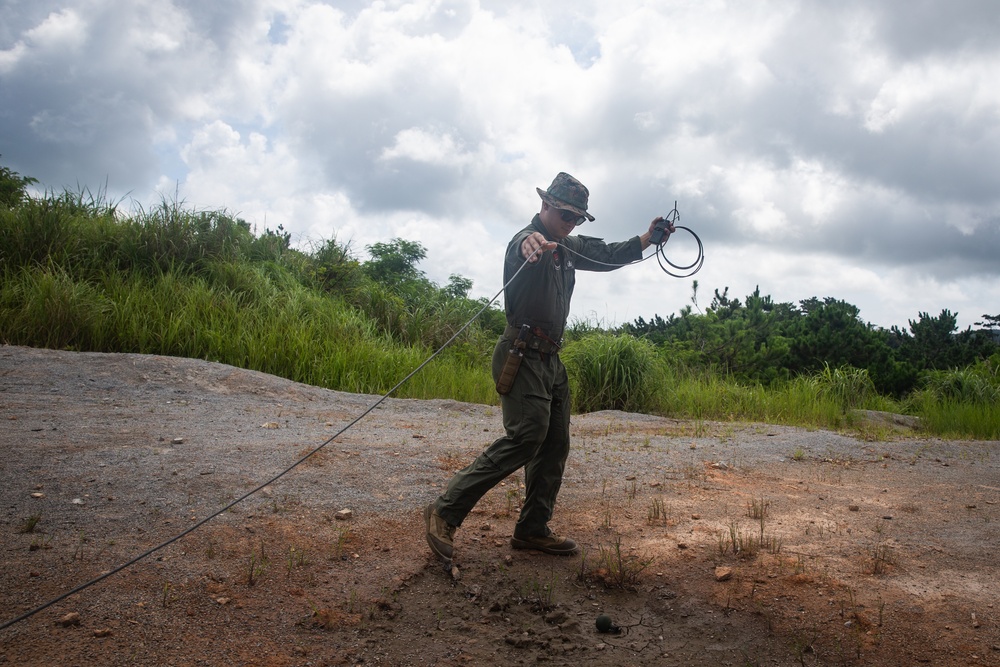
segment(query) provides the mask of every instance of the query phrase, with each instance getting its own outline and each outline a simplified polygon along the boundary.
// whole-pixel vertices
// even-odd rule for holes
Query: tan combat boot
[[[541,551],[548,554],[564,556],[574,556],[579,554],[579,549],[575,541],[567,537],[561,537],[551,533],[545,536],[529,536],[521,537],[514,535],[511,540],[511,546],[515,549],[528,549]]]
[[[433,501],[424,509],[424,516],[426,528],[426,536],[428,544],[433,552],[441,559],[446,562],[451,562],[453,555],[453,540],[456,527],[449,524],[437,514]]]

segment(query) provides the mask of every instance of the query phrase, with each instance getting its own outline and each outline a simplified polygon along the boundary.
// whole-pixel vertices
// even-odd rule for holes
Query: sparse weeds
[[[638,584],[641,574],[655,561],[655,557],[635,554],[629,554],[623,551],[621,535],[616,535],[612,545],[599,545],[596,565],[594,569],[588,569],[586,559],[586,552],[582,553],[580,575],[581,579],[591,579],[601,581],[606,588],[634,590]]]
[[[813,646],[818,638],[818,632],[814,629],[812,633],[812,637],[808,638],[803,632],[798,632],[792,641],[792,649],[801,666],[805,667],[806,663],[806,655],[815,651]]]
[[[603,505],[603,510],[602,527],[606,530],[610,530],[613,525],[613,513],[611,507],[610,502],[605,502]]]
[[[360,615],[329,608],[321,608],[310,600],[308,603],[312,610],[309,620],[313,626],[326,630],[333,630],[345,627],[356,626],[360,623],[361,619]],[[304,619],[297,624],[305,626],[307,624],[307,620]]]
[[[164,608],[169,608],[172,602],[177,599],[175,595],[173,595],[173,586],[169,581],[164,583],[161,596],[161,603]]]
[[[301,568],[308,564],[308,559],[304,549],[300,548],[297,549],[293,544],[289,548],[286,565],[287,573],[290,575],[295,568]]]
[[[73,555],[73,560],[82,560],[84,557],[84,552],[85,544],[89,541],[85,534],[85,532],[81,530],[78,539],[76,548]]]
[[[37,526],[41,519],[41,514],[34,514],[24,519],[18,531],[23,534],[30,534],[35,532]]]
[[[878,521],[873,530],[874,536],[867,549],[866,560],[868,573],[878,575],[887,573],[896,563],[895,553],[890,543],[886,526],[882,521]]]
[[[506,494],[506,505],[505,516],[512,516],[515,510],[519,510],[522,500],[520,490],[517,486],[507,489]]]
[[[246,574],[246,582],[248,586],[254,586],[265,573],[269,564],[269,559],[266,554],[263,540],[260,543],[260,553],[253,552],[249,555]]]
[[[647,524],[653,526],[668,526],[672,520],[670,507],[667,505],[662,497],[656,497],[652,502],[647,513]]]
[[[842,644],[838,641],[842,661],[846,662],[845,658],[852,656],[856,660],[861,660],[864,644],[863,638],[871,622],[861,611],[863,605],[859,604],[856,598],[854,589],[848,587],[846,591],[847,595],[847,601],[841,600],[840,616],[846,620],[844,625],[847,631],[846,642]],[[881,623],[881,609],[879,622]]]
[[[350,528],[344,527],[346,528],[339,528],[337,532],[337,538],[334,544],[334,550],[333,557],[336,559],[341,559],[344,555],[345,547],[353,537]]]
[[[747,504],[747,516],[752,519],[763,522],[768,515],[770,507],[770,501],[763,498],[758,499],[751,499]]]
[[[856,426],[860,438],[866,442],[883,442],[890,441],[894,438],[898,437],[898,431],[889,425],[865,421]]]
[[[704,466],[694,462],[690,462],[682,467],[682,475],[684,479],[691,481],[696,481],[703,482],[707,480],[707,472],[704,467]]]
[[[29,546],[29,551],[36,551],[42,549],[51,549],[51,536],[36,535]]]
[[[731,519],[727,530],[718,532],[717,541],[717,548],[720,555],[724,555],[730,552],[737,557],[749,559],[755,557],[761,550],[775,555],[781,552],[782,544],[781,537],[766,532],[766,521],[769,502],[762,499],[748,504],[748,515],[755,519],[758,528],[757,532],[746,532],[738,519]]]
[[[539,611],[544,612],[550,610],[554,605],[555,583],[555,575],[552,575],[549,581],[544,583],[536,577],[532,576],[523,585],[518,593],[519,597],[532,605]]]

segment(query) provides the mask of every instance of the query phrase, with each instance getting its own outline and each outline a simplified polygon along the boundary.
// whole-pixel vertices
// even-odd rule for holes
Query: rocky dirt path
[[[419,512],[451,476],[501,432],[498,408],[445,401],[390,400],[295,470],[177,542],[112,577],[0,632],[0,665],[71,665],[474,665],[547,663],[558,665],[1000,665],[997,586],[999,572],[1000,443],[940,441],[911,435],[877,443],[835,433],[765,425],[694,422],[611,412],[574,417],[574,448],[554,523],[585,546],[584,558],[562,559],[510,550],[508,543],[523,489],[517,474],[488,495],[458,533],[456,569],[448,572],[428,557]],[[375,397],[337,393],[208,362],[143,355],[107,355],[0,346],[0,624],[12,619],[177,534],[292,464],[369,406]],[[608,614],[621,632],[600,634],[594,625],[598,614]]]

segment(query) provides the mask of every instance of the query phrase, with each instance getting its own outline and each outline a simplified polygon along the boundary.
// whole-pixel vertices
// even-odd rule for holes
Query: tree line
[[[623,332],[650,340],[681,362],[710,367],[743,380],[767,384],[820,371],[826,367],[866,369],[879,393],[900,397],[914,390],[928,372],[963,368],[1000,353],[1000,315],[984,315],[976,327],[958,331],[957,315],[946,308],[935,316],[920,311],[905,330],[895,326],[885,330],[862,320],[857,306],[833,297],[804,299],[797,304],[773,301],[771,297],[760,293],[759,287],[742,301],[716,289],[710,304],[702,313],[687,305],[678,315],[641,317],[621,327]],[[694,280],[692,302],[697,305],[698,282]]]

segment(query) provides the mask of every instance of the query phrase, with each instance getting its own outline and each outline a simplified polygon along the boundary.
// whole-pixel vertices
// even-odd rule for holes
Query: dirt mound
[[[446,571],[431,559],[423,537],[421,510],[462,466],[501,433],[498,407],[390,399],[303,464],[190,534],[128,568],[0,632],[0,664],[486,665],[547,663],[558,665],[1000,665],[995,585],[998,578],[1000,471],[997,442],[957,442],[909,437],[868,443],[842,434],[772,426],[680,421],[612,411],[573,418],[574,447],[553,526],[585,546],[583,558],[560,558],[511,550],[508,542],[524,489],[517,474],[487,495],[457,534],[456,570]],[[155,356],[94,354],[4,347],[0,349],[0,512],[3,518],[0,623],[6,622],[171,538],[278,473],[325,441],[374,401],[375,397],[338,393],[213,363]],[[594,620],[609,615],[617,631],[599,633]]]

